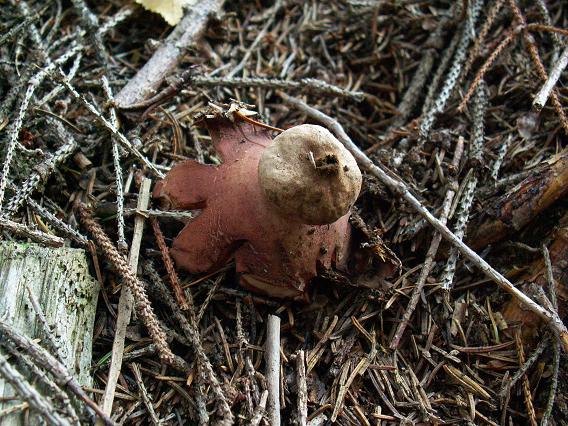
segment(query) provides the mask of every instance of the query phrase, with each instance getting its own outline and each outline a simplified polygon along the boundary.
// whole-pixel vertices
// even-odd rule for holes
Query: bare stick
[[[541,59],[533,36],[528,31],[525,18],[517,5],[517,0],[508,0],[510,8],[518,25],[524,28],[522,32],[529,55],[531,58],[538,74],[543,81],[548,81],[548,76]],[[563,109],[556,90],[552,89],[550,95],[551,101],[559,117],[559,120],[564,130],[564,132],[568,134],[568,119],[567,119]]]
[[[271,426],[278,426],[281,424],[280,415],[280,317],[273,315],[269,315],[267,323],[267,335],[265,347],[266,375],[268,386],[268,415]]]
[[[458,248],[462,255],[479,268],[486,276],[490,278],[503,289],[527,306],[528,309],[532,311],[541,318],[560,335],[564,350],[568,352],[568,330],[556,313],[549,311],[538,304],[518,289],[500,273],[492,267],[474,251],[455,235],[439,220],[428,211],[412,194],[404,183],[391,177],[371,160],[350,138],[340,124],[335,120],[298,99],[289,96],[281,92],[277,93],[288,103],[295,106],[307,114],[312,118],[326,125],[338,138],[354,156],[361,166],[375,176],[395,194],[401,197],[433,226],[449,243]]]
[[[306,378],[306,366],[305,353],[303,350],[299,350],[297,355],[296,362],[296,369],[297,394],[298,416],[298,424],[301,426],[307,426],[307,419],[308,407],[307,409],[308,394]]]
[[[116,386],[121,368],[124,351],[124,345],[126,333],[126,329],[130,321],[134,301],[133,294],[127,286],[123,286],[119,300],[117,321],[112,351],[112,357],[107,382],[103,399],[103,411],[109,415],[112,411],[112,407]],[[134,232],[128,260],[128,264],[133,271],[137,271],[139,250],[141,243],[145,219],[143,215],[138,215],[135,219]],[[144,178],[141,185],[139,195],[137,208],[142,211],[148,207],[151,182],[150,179]]]
[[[255,409],[255,410],[251,419],[251,426],[258,426],[260,423],[265,413],[266,405],[268,396],[268,392],[266,389],[262,394],[258,405]]]
[[[552,69],[546,81],[542,87],[537,94],[533,102],[533,107],[538,111],[542,110],[548,99],[553,89],[560,77],[563,71],[568,64],[568,46],[563,51],[560,57]]]
[[[122,89],[116,96],[116,101],[120,109],[139,102],[152,95],[165,78],[178,63],[184,53],[186,48],[195,42],[201,35],[205,28],[210,16],[219,12],[225,0],[204,0],[199,2],[193,7],[188,9],[183,19],[175,28],[152,57]]]

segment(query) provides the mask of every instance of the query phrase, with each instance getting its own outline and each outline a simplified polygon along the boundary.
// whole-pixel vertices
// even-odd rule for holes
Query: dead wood
[[[219,13],[225,0],[205,0],[188,7],[183,18],[152,56],[152,57],[120,91],[116,97],[116,103],[121,108],[127,108],[131,105],[138,103],[155,94],[156,90],[177,65],[188,48],[198,40],[205,30],[210,17]]]
[[[568,194],[568,152],[563,152],[548,160],[531,171],[530,176],[525,179],[498,199],[486,201],[481,208],[482,213],[470,224],[468,233],[467,242],[473,249],[480,249],[500,241],[519,231],[542,213],[556,201]]]

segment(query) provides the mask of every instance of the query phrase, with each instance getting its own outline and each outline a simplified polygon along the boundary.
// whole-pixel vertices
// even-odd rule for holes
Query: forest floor
[[[112,419],[125,424],[251,423],[268,424],[265,392],[271,385],[264,366],[268,315],[280,316],[280,404],[283,424],[325,424],[330,421],[345,425],[408,424],[568,424],[568,369],[562,323],[568,288],[568,93],[564,71],[568,57],[568,3],[560,1],[475,0],[453,1],[294,0],[198,1],[175,28],[158,16],[127,0],[19,1],[3,1],[0,19],[0,195],[2,239],[26,238],[45,244],[85,247],[93,259],[93,273],[102,284],[95,326],[90,396],[104,408],[103,394],[116,373]],[[172,269],[166,247],[196,212],[163,212],[148,192],[175,165],[190,158],[211,165],[221,163],[208,132],[195,118],[213,104],[223,109],[229,104],[259,112],[253,119],[282,130],[303,123],[331,125],[316,114],[322,112],[344,132],[362,152],[363,188],[353,210],[359,226],[384,254],[390,249],[401,265],[400,275],[373,281],[324,276],[309,287],[309,303],[253,294],[240,287],[233,262],[204,275]],[[125,329],[116,320],[127,315],[125,283],[132,290],[138,313]],[[404,183],[404,190],[394,190],[392,181]],[[45,395],[55,408],[62,402]]]

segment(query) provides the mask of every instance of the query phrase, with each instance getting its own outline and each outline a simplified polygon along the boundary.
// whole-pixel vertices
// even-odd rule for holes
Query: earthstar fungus
[[[328,130],[316,125],[301,125],[285,131],[272,140],[267,129],[242,118],[242,113],[230,115],[230,111],[206,115],[204,120],[222,164],[218,166],[201,164],[191,160],[176,165],[156,187],[153,195],[171,208],[180,209],[202,209],[200,215],[188,223],[174,240],[171,253],[178,267],[193,273],[208,272],[221,267],[233,257],[242,287],[270,296],[302,298],[311,280],[320,272],[332,269],[347,273],[349,256],[353,249],[352,230],[349,220],[350,211],[361,189],[361,174],[353,157]]]

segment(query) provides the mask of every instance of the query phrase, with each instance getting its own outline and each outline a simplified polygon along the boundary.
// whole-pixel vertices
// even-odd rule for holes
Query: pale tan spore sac
[[[305,124],[290,129],[277,136],[262,154],[259,165],[259,182],[265,196],[281,214],[296,218],[304,223],[318,225],[332,223],[348,213],[358,197],[361,188],[362,176],[355,159],[329,131],[321,126]]]

